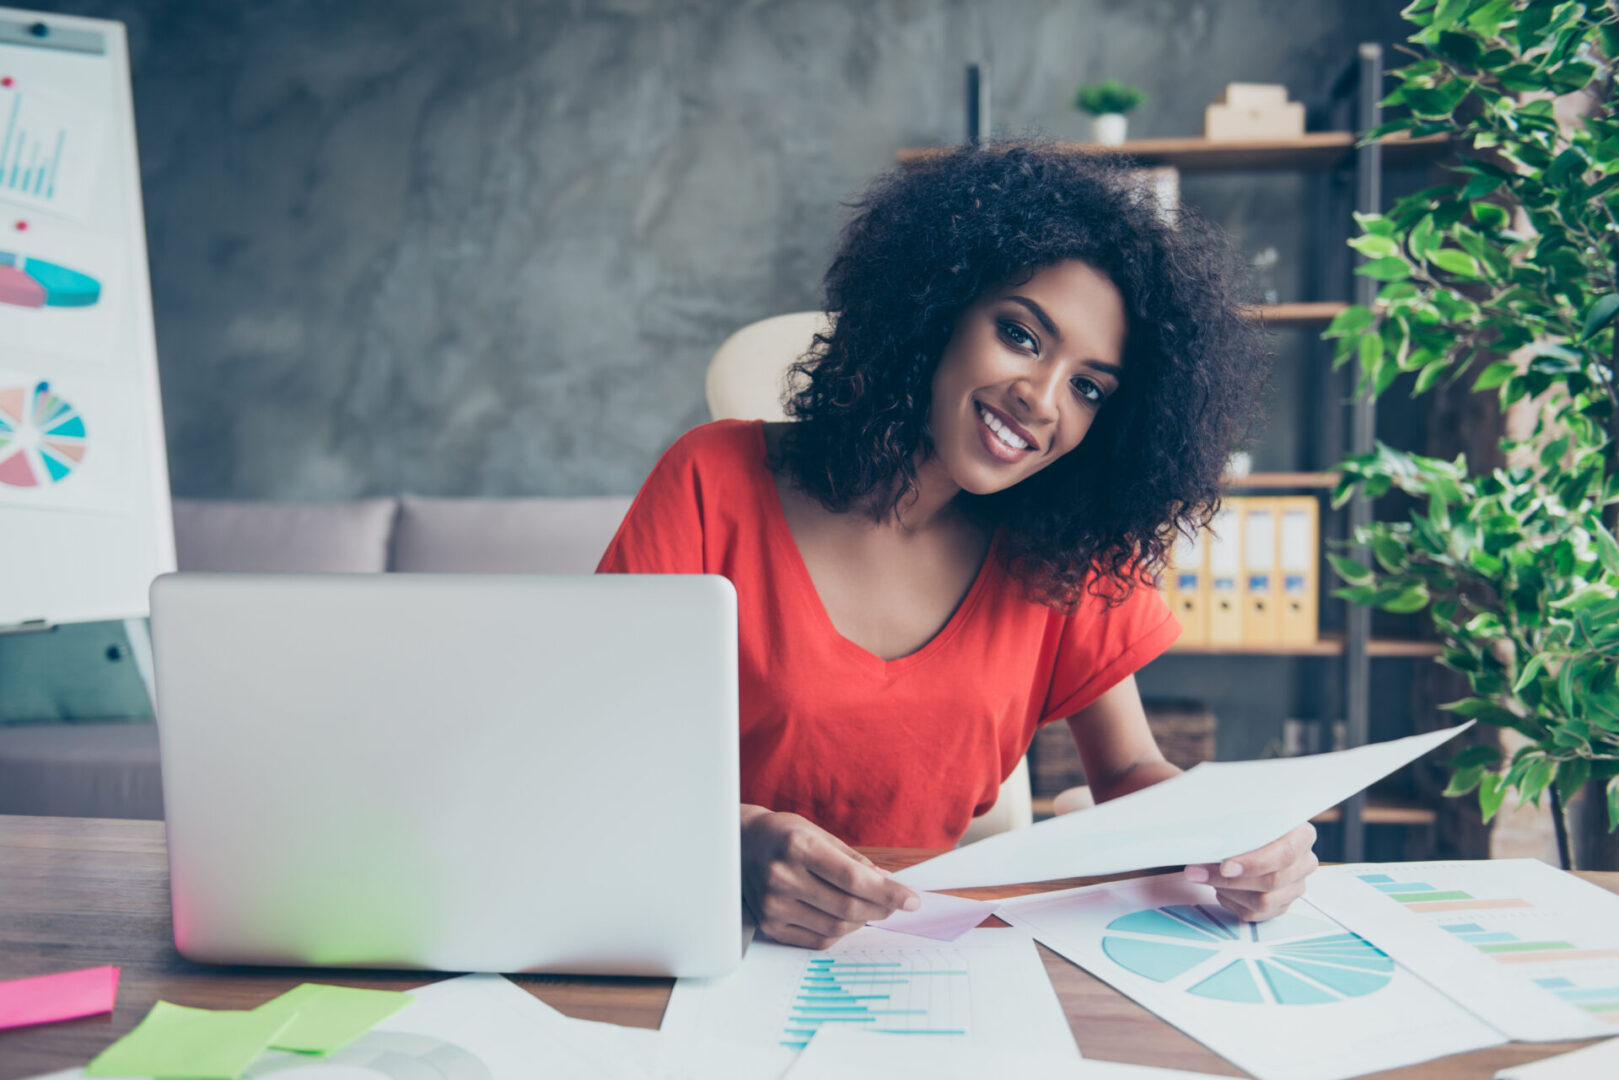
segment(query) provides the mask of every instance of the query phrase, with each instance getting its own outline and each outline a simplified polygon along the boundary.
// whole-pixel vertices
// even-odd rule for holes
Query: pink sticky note
[[[56,974],[0,981],[0,1030],[89,1016],[113,1011],[120,969],[114,965]]]
[[[992,901],[981,901],[932,892],[918,892],[922,906],[915,912],[900,911],[886,919],[867,924],[888,930],[945,941],[952,941],[974,928],[999,909],[999,903]]]

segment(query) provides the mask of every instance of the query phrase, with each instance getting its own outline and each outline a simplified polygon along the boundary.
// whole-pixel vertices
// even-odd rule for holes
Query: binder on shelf
[[[1279,641],[1285,644],[1312,644],[1319,638],[1319,502],[1313,495],[1278,498],[1279,526],[1278,575],[1282,584],[1278,616]]]
[[[1242,509],[1243,563],[1241,641],[1244,646],[1274,645],[1279,641],[1277,562],[1278,539],[1276,497],[1252,497],[1244,500]]]
[[[1242,643],[1242,625],[1243,605],[1241,584],[1243,555],[1242,538],[1242,505],[1245,500],[1238,498],[1225,498],[1210,525],[1207,556],[1209,589],[1207,609],[1209,644],[1235,646]]]
[[[1183,630],[1177,644],[1185,646],[1206,644],[1208,640],[1208,602],[1207,545],[1205,532],[1199,531],[1189,540],[1184,536],[1178,536],[1171,553],[1166,580],[1165,597]]]

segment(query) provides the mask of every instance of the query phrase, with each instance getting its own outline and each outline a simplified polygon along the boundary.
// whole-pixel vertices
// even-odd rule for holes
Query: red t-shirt
[[[720,574],[732,581],[739,596],[741,801],[800,814],[852,845],[945,848],[955,845],[973,817],[994,805],[1000,785],[1027,751],[1037,726],[1078,712],[1169,647],[1181,629],[1158,592],[1138,586],[1128,601],[1111,609],[1090,597],[1069,617],[1026,599],[992,550],[968,593],[945,627],[917,652],[887,662],[838,634],[823,606],[788,527],[766,458],[763,422],[720,421],[697,428],[679,439],[655,466],[598,566],[598,572]]]

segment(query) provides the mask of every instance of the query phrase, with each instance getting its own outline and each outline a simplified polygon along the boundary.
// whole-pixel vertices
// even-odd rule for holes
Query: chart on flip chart
[[[1331,867],[1320,872],[1310,886],[1310,898],[1337,920],[1375,940],[1396,959],[1513,1038],[1531,1041],[1619,1035],[1619,897],[1535,860],[1493,860]]]
[[[0,593],[0,626],[124,619],[146,615],[150,580],[174,567],[172,522],[127,49],[122,23],[0,8],[0,565],[28,569],[8,576]]]

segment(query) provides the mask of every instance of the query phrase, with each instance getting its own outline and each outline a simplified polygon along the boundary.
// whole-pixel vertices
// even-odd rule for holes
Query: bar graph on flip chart
[[[64,96],[35,88],[15,79],[9,87],[0,82],[0,200],[83,218],[99,151],[103,125],[94,112]]]
[[[1534,1040],[1619,1035],[1619,897],[1532,859],[1329,868],[1311,887],[1310,898],[1344,924],[1360,932],[1468,1008],[1517,1039]]]

